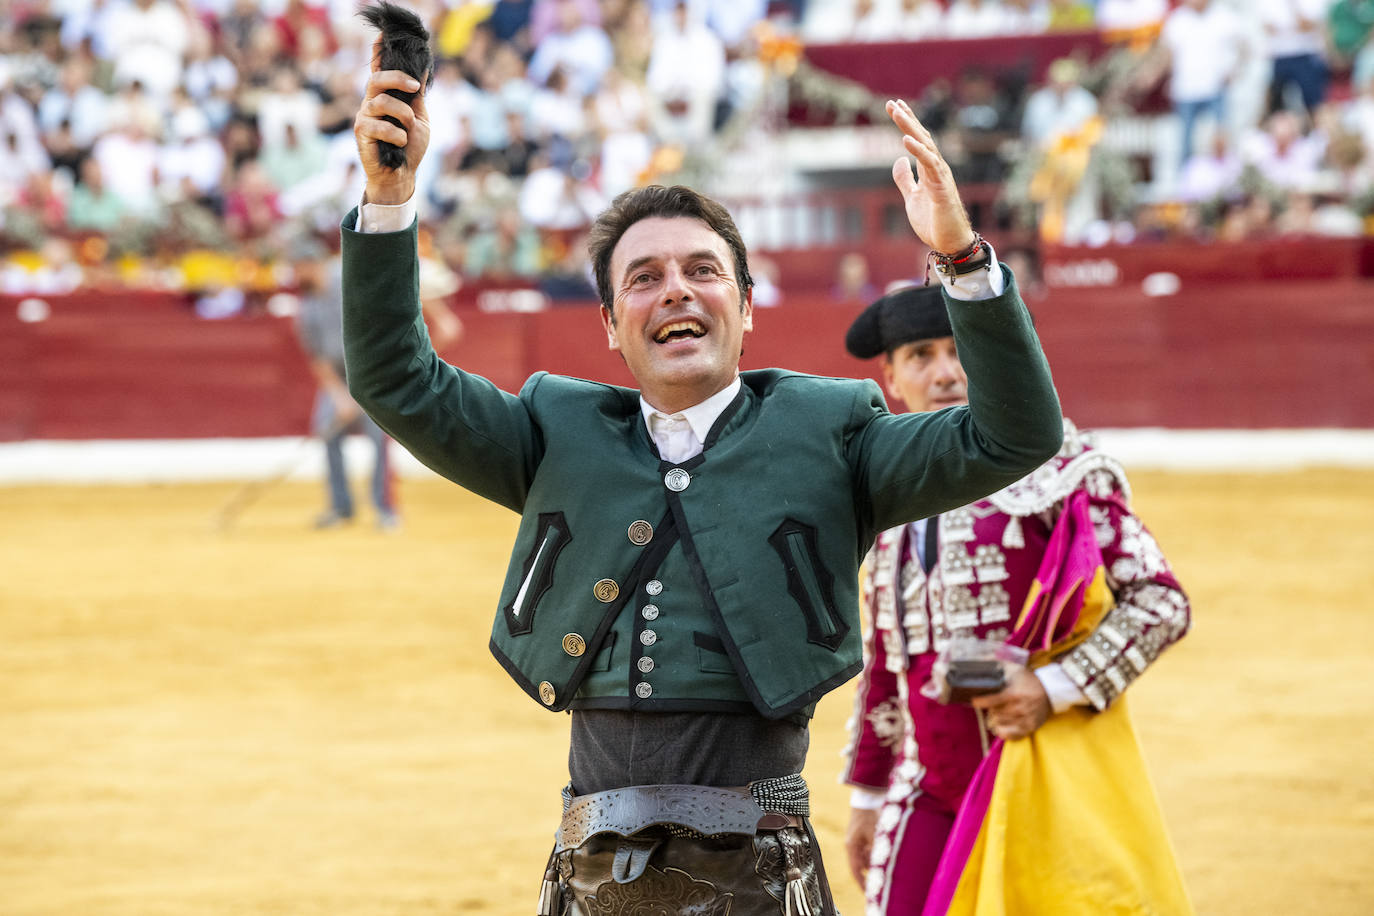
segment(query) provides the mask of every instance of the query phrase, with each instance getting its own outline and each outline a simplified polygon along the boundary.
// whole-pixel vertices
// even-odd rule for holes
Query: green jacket
[[[492,631],[491,650],[523,689],[552,710],[572,707],[696,711],[754,709],[770,718],[808,712],[814,701],[861,670],[857,570],[878,530],[967,504],[1020,478],[1054,455],[1063,440],[1059,407],[1043,355],[1009,273],[1007,292],[996,300],[951,304],[951,319],[970,386],[970,406],[926,414],[892,415],[873,382],[822,378],[774,369],[743,372],[741,392],[713,427],[701,456],[677,465],[661,461],[644,424],[636,390],[536,372],[516,397],[439,359],[430,345],[419,308],[415,231],[359,235],[351,213],[343,229],[344,325],[349,388],[379,424],[436,472],[523,515]]]

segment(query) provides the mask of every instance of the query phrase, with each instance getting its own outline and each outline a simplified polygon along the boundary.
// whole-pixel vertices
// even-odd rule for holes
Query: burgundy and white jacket
[[[1130,488],[1121,466],[1066,420],[1064,445],[1058,455],[1024,479],[978,502],[938,517],[938,554],[927,576],[919,560],[911,524],[881,532],[867,559],[865,577],[865,665],[852,714],[843,781],[857,787],[885,792],[889,804],[922,792],[955,811],[989,740],[975,711],[967,705],[942,705],[920,693],[940,649],[954,635],[1006,639],[1022,607],[1065,498],[1078,488],[1085,489],[1115,604],[1091,637],[1055,661],[1088,704],[1103,710],[1165,650],[1190,628],[1190,605],[1154,538],[1130,509]]]

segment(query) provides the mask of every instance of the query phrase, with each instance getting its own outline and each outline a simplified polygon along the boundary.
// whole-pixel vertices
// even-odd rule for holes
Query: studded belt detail
[[[564,815],[556,839],[556,851],[578,847],[590,837],[609,832],[629,836],[651,825],[668,824],[682,826],[706,835],[727,834],[754,835],[760,827],[777,827],[764,818],[770,817],[747,790],[688,785],[656,785],[627,787],[566,799]]]

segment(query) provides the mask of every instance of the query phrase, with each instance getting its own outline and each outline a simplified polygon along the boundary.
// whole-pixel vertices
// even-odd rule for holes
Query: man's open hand
[[[904,101],[887,101],[886,111],[903,134],[903,146],[916,161],[914,175],[910,159],[903,155],[893,165],[893,178],[904,199],[906,213],[911,226],[922,242],[937,253],[956,254],[970,247],[975,240],[975,235],[959,196],[950,168],[938,150],[933,138]]]

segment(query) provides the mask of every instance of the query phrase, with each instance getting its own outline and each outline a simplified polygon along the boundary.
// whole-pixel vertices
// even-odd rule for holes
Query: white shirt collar
[[[738,394],[742,384],[738,374],[728,386],[700,403],[671,415],[663,413],[652,406],[641,396],[640,401],[642,414],[652,437],[653,433],[652,419],[655,415],[664,419],[679,416],[685,420],[699,442],[705,443],[710,430],[718,418]]]

